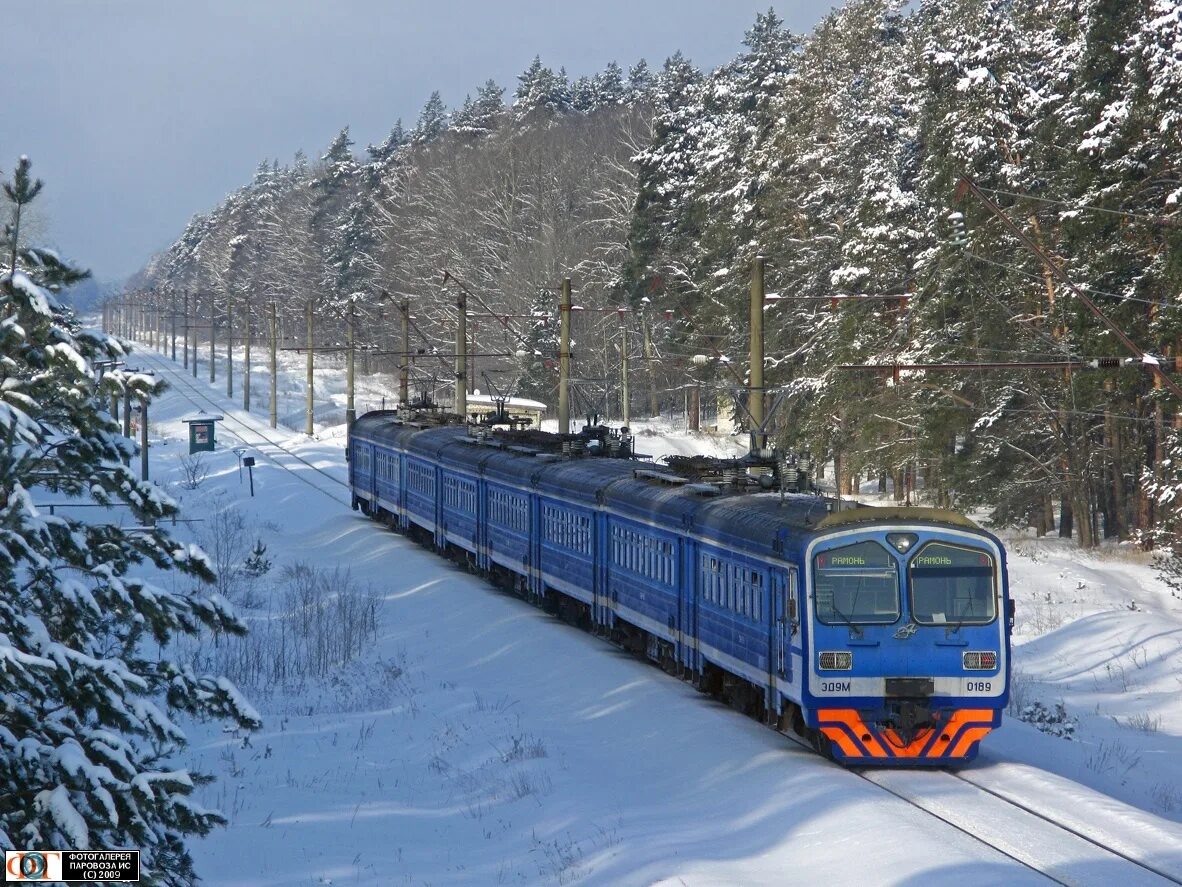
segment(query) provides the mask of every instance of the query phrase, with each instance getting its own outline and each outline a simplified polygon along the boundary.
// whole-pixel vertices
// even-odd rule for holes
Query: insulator
[[[964,215],[958,212],[953,212],[948,217],[950,228],[950,243],[957,248],[962,248],[966,246],[968,242],[968,235]]]

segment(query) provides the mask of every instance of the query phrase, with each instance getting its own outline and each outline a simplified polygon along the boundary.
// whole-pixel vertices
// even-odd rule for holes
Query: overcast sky
[[[358,150],[382,139],[399,116],[410,126],[432,90],[438,89],[451,108],[491,76],[511,94],[518,75],[537,53],[552,68],[564,66],[572,77],[596,71],[613,59],[626,68],[642,56],[655,68],[678,48],[704,70],[725,62],[739,51],[743,34],[770,0],[593,0],[558,2],[535,0],[96,0],[5,0],[0,9],[6,49],[0,55],[0,83],[5,84],[0,139],[0,173],[7,180],[20,153],[29,155],[46,186],[41,199],[48,241],[106,281],[127,276],[176,237],[192,214],[209,208],[249,178],[261,158],[289,159],[298,148],[317,156],[341,127],[349,124]],[[775,9],[793,30],[808,31],[838,0],[777,0]]]

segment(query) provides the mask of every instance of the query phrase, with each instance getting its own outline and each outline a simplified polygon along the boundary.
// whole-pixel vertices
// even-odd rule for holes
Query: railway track
[[[848,769],[832,764],[839,769],[869,783],[1036,874],[1065,887],[1159,887],[1182,884],[1182,857],[1172,866],[1146,860],[1147,853],[1136,848],[1111,848],[1098,830],[1071,827],[1055,819],[1052,815],[1036,810],[1032,804],[981,784],[964,773],[946,770],[868,769]],[[798,746],[816,754],[811,745],[795,735],[781,733]]]
[[[186,375],[180,372],[170,359],[145,347],[134,352],[141,361],[157,371],[159,377],[165,378],[173,388],[183,392],[199,409],[210,408],[223,416],[220,429],[223,433],[231,435],[256,451],[275,465],[289,470],[297,478],[340,504],[351,506],[352,498],[347,481],[334,476],[308,460],[290,451],[283,443],[272,438],[237,416]],[[308,469],[318,475],[315,481],[308,475]],[[292,468],[292,462],[300,463],[301,468]],[[330,485],[324,485],[320,478],[327,480]]]
[[[1115,848],[1099,830],[1068,826],[1026,801],[980,783],[964,773],[941,770],[908,770],[890,769],[852,770],[835,767],[864,781],[1053,883],[1071,887],[1182,885],[1182,859],[1173,865],[1148,860],[1146,851],[1133,847]],[[348,483],[287,449],[284,445],[233,414],[175,367],[169,359],[147,349],[136,353],[147,363],[166,374],[171,385],[185,391],[190,400],[199,406],[205,404],[223,414],[223,431],[258,451],[262,456],[340,504],[351,505]],[[807,743],[795,736],[786,735],[793,742],[815,754]],[[315,482],[308,476],[307,469],[318,475]]]
[[[1120,885],[1124,887],[1182,884],[1182,872],[1148,860],[1134,849],[1114,849],[1096,829],[1086,831],[1066,825],[1025,801],[994,790],[961,773],[939,770],[873,770],[854,773],[912,806],[923,811],[1029,869],[1060,885]]]

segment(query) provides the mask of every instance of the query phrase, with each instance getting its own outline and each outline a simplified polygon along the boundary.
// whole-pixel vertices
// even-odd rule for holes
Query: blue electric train
[[[1004,548],[996,537],[954,512],[921,508],[870,508],[784,489],[783,474],[755,478],[739,461],[683,460],[678,471],[627,458],[629,441],[601,426],[576,435],[492,431],[378,410],[359,417],[349,432],[348,455],[354,508],[469,564],[474,569],[610,637],[779,728],[803,736],[822,752],[846,764],[945,766],[974,758],[983,737],[999,724],[1009,697],[1011,615]]]

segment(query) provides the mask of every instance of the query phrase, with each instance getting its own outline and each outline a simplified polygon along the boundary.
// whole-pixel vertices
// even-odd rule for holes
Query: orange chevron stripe
[[[845,732],[841,727],[826,727],[822,726],[820,731],[840,748],[844,755],[851,758],[863,756]]]
[[[817,711],[820,723],[839,723],[848,726],[851,732],[860,739],[872,757],[888,757],[887,752],[875,737],[875,732],[867,727],[856,710],[848,709],[830,709]],[[827,736],[831,734],[822,727]]]
[[[954,744],[948,758],[953,759],[962,757],[979,741],[992,730],[991,726],[982,726],[981,721],[991,725],[995,714],[992,709],[964,709],[956,711],[940,728],[933,742],[933,728],[923,729],[910,744],[904,745],[898,733],[891,728],[876,730],[867,726],[857,711],[852,709],[824,709],[818,711],[818,719],[822,733],[835,743],[846,757],[857,758],[866,757],[850,737],[851,732],[866,748],[869,756],[875,758],[933,758],[944,757],[950,742]]]
[[[952,752],[952,757],[963,757],[968,751],[974,743],[978,742],[991,731],[991,727],[971,727],[966,729],[957,743]]]

